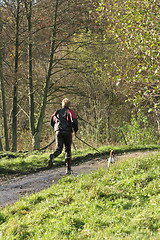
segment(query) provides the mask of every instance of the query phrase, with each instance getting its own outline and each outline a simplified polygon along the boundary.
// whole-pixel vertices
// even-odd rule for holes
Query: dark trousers
[[[60,155],[63,149],[63,145],[65,145],[65,161],[67,169],[70,170],[71,168],[71,148],[72,138],[72,134],[71,132],[67,132],[57,131],[56,134],[56,149],[53,154],[55,159],[58,155]]]

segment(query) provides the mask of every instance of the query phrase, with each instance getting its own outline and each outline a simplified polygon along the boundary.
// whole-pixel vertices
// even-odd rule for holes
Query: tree
[[[17,151],[17,117],[18,109],[17,111],[18,91],[18,70],[19,52],[19,33],[20,15],[20,1],[18,0],[16,2],[15,20],[15,48],[14,65],[14,74],[15,76],[13,86],[13,102],[12,119],[12,150],[13,152]]]
[[[84,125],[82,122],[80,126],[85,126],[83,130],[84,137],[89,136],[98,142],[110,142],[112,137],[113,137],[111,131],[112,127],[111,125],[113,114],[112,110],[115,105],[115,96],[113,79],[115,74],[114,67],[112,64],[114,58],[117,53],[117,45],[111,33],[103,37],[104,31],[103,27],[97,26],[91,29],[89,28],[87,32],[84,31],[82,34],[75,37],[75,41],[80,42],[85,41],[90,43],[79,48],[73,53],[75,61],[75,67],[72,63],[72,67],[76,69],[75,77],[75,85],[77,89],[76,93],[77,97],[81,103],[78,109],[79,117],[83,116]],[[101,29],[101,34],[96,30]],[[78,77],[76,77],[76,73],[78,73]]]
[[[79,17],[79,13],[84,13],[85,9],[81,2],[74,1],[70,0],[66,1],[62,0],[53,1],[51,5],[46,5],[48,4],[47,0],[44,5],[49,7],[48,11],[51,12],[52,19],[47,19],[44,27],[44,21],[39,22],[37,34],[38,35],[34,34],[34,40],[38,36],[39,32],[43,31],[47,36],[51,35],[47,39],[43,40],[44,46],[48,46],[48,40],[50,40],[50,54],[45,56],[45,51],[49,49],[44,47],[43,56],[43,65],[45,61],[48,62],[48,68],[45,63],[45,67],[47,68],[45,80],[43,83],[44,87],[42,92],[41,88],[41,103],[40,107],[39,116],[37,120],[36,126],[33,125],[35,113],[33,96],[34,90],[32,78],[32,62],[33,56],[31,52],[32,46],[32,42],[31,38],[32,34],[31,21],[31,13],[32,5],[31,1],[27,2],[26,0],[26,6],[28,25],[29,47],[29,68],[30,102],[31,103],[30,108],[31,115],[30,121],[31,125],[31,129],[34,145],[34,149],[40,149],[40,143],[42,127],[46,109],[47,103],[51,102],[53,92],[57,97],[58,91],[62,96],[65,92],[65,89],[69,87],[63,81],[64,77],[69,75],[73,69],[69,69],[66,62],[72,60],[69,56],[70,52],[68,50],[70,45],[77,44],[72,40],[75,33],[79,32],[81,28],[84,28],[83,21],[83,17]],[[37,9],[41,10],[37,12],[35,6],[36,15],[42,10],[43,2],[38,2]],[[40,48],[37,48],[37,52],[40,52]],[[70,86],[73,84],[70,82]]]
[[[2,142],[0,137],[0,151],[3,151],[3,147]]]
[[[33,46],[32,39],[32,23],[31,19],[32,15],[32,0],[26,1],[28,0],[25,0],[25,4],[26,14],[28,26],[28,74],[29,86],[29,90],[30,108],[30,126],[32,135],[33,137],[35,133],[35,129],[34,120],[35,122],[34,113],[35,115],[34,108],[34,95],[33,78],[33,74],[32,67],[33,69],[32,56],[32,44]]]
[[[5,0],[3,6],[6,17],[3,36],[6,41],[4,59],[4,76],[7,89],[7,107],[8,114],[12,111],[12,151],[17,151],[17,140],[18,134],[22,129],[22,123],[27,129],[28,119],[30,119],[30,126],[34,149],[39,149],[42,128],[47,106],[50,110],[50,105],[55,99],[60,97],[67,93],[73,93],[74,89],[73,85],[74,79],[68,83],[69,75],[73,72],[73,68],[68,68],[67,62],[74,61],[70,55],[69,47],[75,44],[78,46],[82,44],[73,42],[74,33],[80,33],[80,29],[85,29],[89,26],[86,18],[88,10],[82,1],[65,0],[53,1],[51,4],[49,0],[41,1],[37,1],[35,5],[31,0],[19,1],[9,1]],[[12,97],[12,107],[10,103],[11,95],[10,89],[13,88]],[[29,96],[24,90],[29,87]],[[26,18],[24,18],[24,8],[26,12]],[[28,73],[28,82],[26,79]],[[28,72],[26,67],[28,64]],[[31,118],[27,118],[29,114]],[[28,54],[27,51],[27,44],[28,46]],[[28,95],[30,100],[28,102]]]
[[[147,115],[149,119],[154,119],[154,123],[157,122],[157,127],[159,124],[159,114],[160,106],[159,102],[160,82],[159,75],[160,71],[159,66],[160,64],[159,59],[159,9],[160,5],[159,5],[157,0],[153,1],[149,0],[139,1],[118,1],[120,0],[106,2],[102,0],[98,8],[100,21],[106,20],[109,30],[115,34],[121,48],[125,49],[126,53],[132,56],[133,61],[129,61],[129,67],[125,74],[121,74],[117,82],[120,86],[122,81],[130,83],[130,90],[126,96],[138,111],[143,111]]]
[[[26,62],[26,48],[25,44],[26,40],[26,24],[24,20],[24,7],[21,1],[15,0],[17,1],[4,1],[4,4],[2,5],[5,15],[3,38],[5,39],[4,58],[4,73],[5,85],[7,89],[7,115],[11,116],[9,120],[12,136],[12,151],[17,151],[17,141],[18,135],[24,126],[26,127],[26,115],[28,121],[28,104],[26,104],[27,95],[25,90],[26,86],[26,72],[25,68]],[[12,97],[12,106],[10,100]]]
[[[7,121],[6,104],[5,91],[3,75],[2,57],[3,55],[3,42],[1,41],[0,44],[0,71],[1,87],[2,98],[3,110],[3,122],[4,128],[5,144],[5,150],[7,151],[9,150],[9,146],[8,131]],[[2,34],[3,23],[2,16],[2,9],[0,9],[0,39],[2,40],[3,39]],[[1,147],[0,148],[2,152],[2,145],[1,140],[0,138]]]

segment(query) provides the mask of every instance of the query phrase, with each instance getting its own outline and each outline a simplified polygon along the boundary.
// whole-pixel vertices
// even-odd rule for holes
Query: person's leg
[[[64,135],[65,152],[65,157],[66,169],[66,173],[71,173],[71,149],[72,137],[72,133],[68,133]]]
[[[61,132],[56,132],[56,148],[53,154],[54,158],[60,155],[62,151],[63,147],[63,136]]]
[[[50,154],[50,159],[48,163],[48,166],[50,167],[54,166],[53,165],[54,158],[61,154],[63,147],[63,137],[61,133],[60,132],[56,132],[56,148],[53,154]]]

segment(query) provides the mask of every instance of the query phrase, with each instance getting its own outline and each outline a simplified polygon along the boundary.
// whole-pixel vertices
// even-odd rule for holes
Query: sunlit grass
[[[29,173],[47,169],[48,167],[48,162],[51,151],[42,152],[34,151],[36,152],[22,153],[5,153],[0,154],[1,158],[0,159],[0,175],[7,174],[27,174]],[[77,162],[90,160],[92,158],[99,156],[108,156],[112,148],[116,154],[140,150],[149,150],[160,149],[160,145],[153,145],[151,146],[103,146],[96,150],[100,151],[98,152],[92,148],[88,148],[81,150],[72,150],[72,162],[73,164]],[[64,152],[54,160],[54,167],[56,167],[64,165]]]
[[[143,158],[129,159],[117,162],[109,169],[101,169],[89,174],[81,174],[77,177],[71,176],[62,178],[58,183],[46,190],[22,199],[11,206],[1,209],[0,220],[1,226],[0,239],[53,239],[57,240],[70,239],[100,239],[133,239],[146,240],[159,239],[160,223],[160,153],[159,153]]]

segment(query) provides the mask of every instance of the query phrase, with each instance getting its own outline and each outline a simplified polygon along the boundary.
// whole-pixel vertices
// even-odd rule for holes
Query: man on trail
[[[54,129],[56,134],[56,148],[53,154],[50,154],[50,159],[48,163],[48,166],[51,168],[53,165],[54,158],[61,154],[63,147],[63,143],[65,146],[65,158],[66,170],[66,174],[71,174],[71,151],[72,135],[73,129],[75,133],[75,135],[77,135],[78,127],[78,122],[77,117],[75,113],[71,108],[70,110],[70,105],[71,103],[69,99],[66,98],[62,100],[62,108],[54,112],[54,113],[51,118],[51,125]]]

